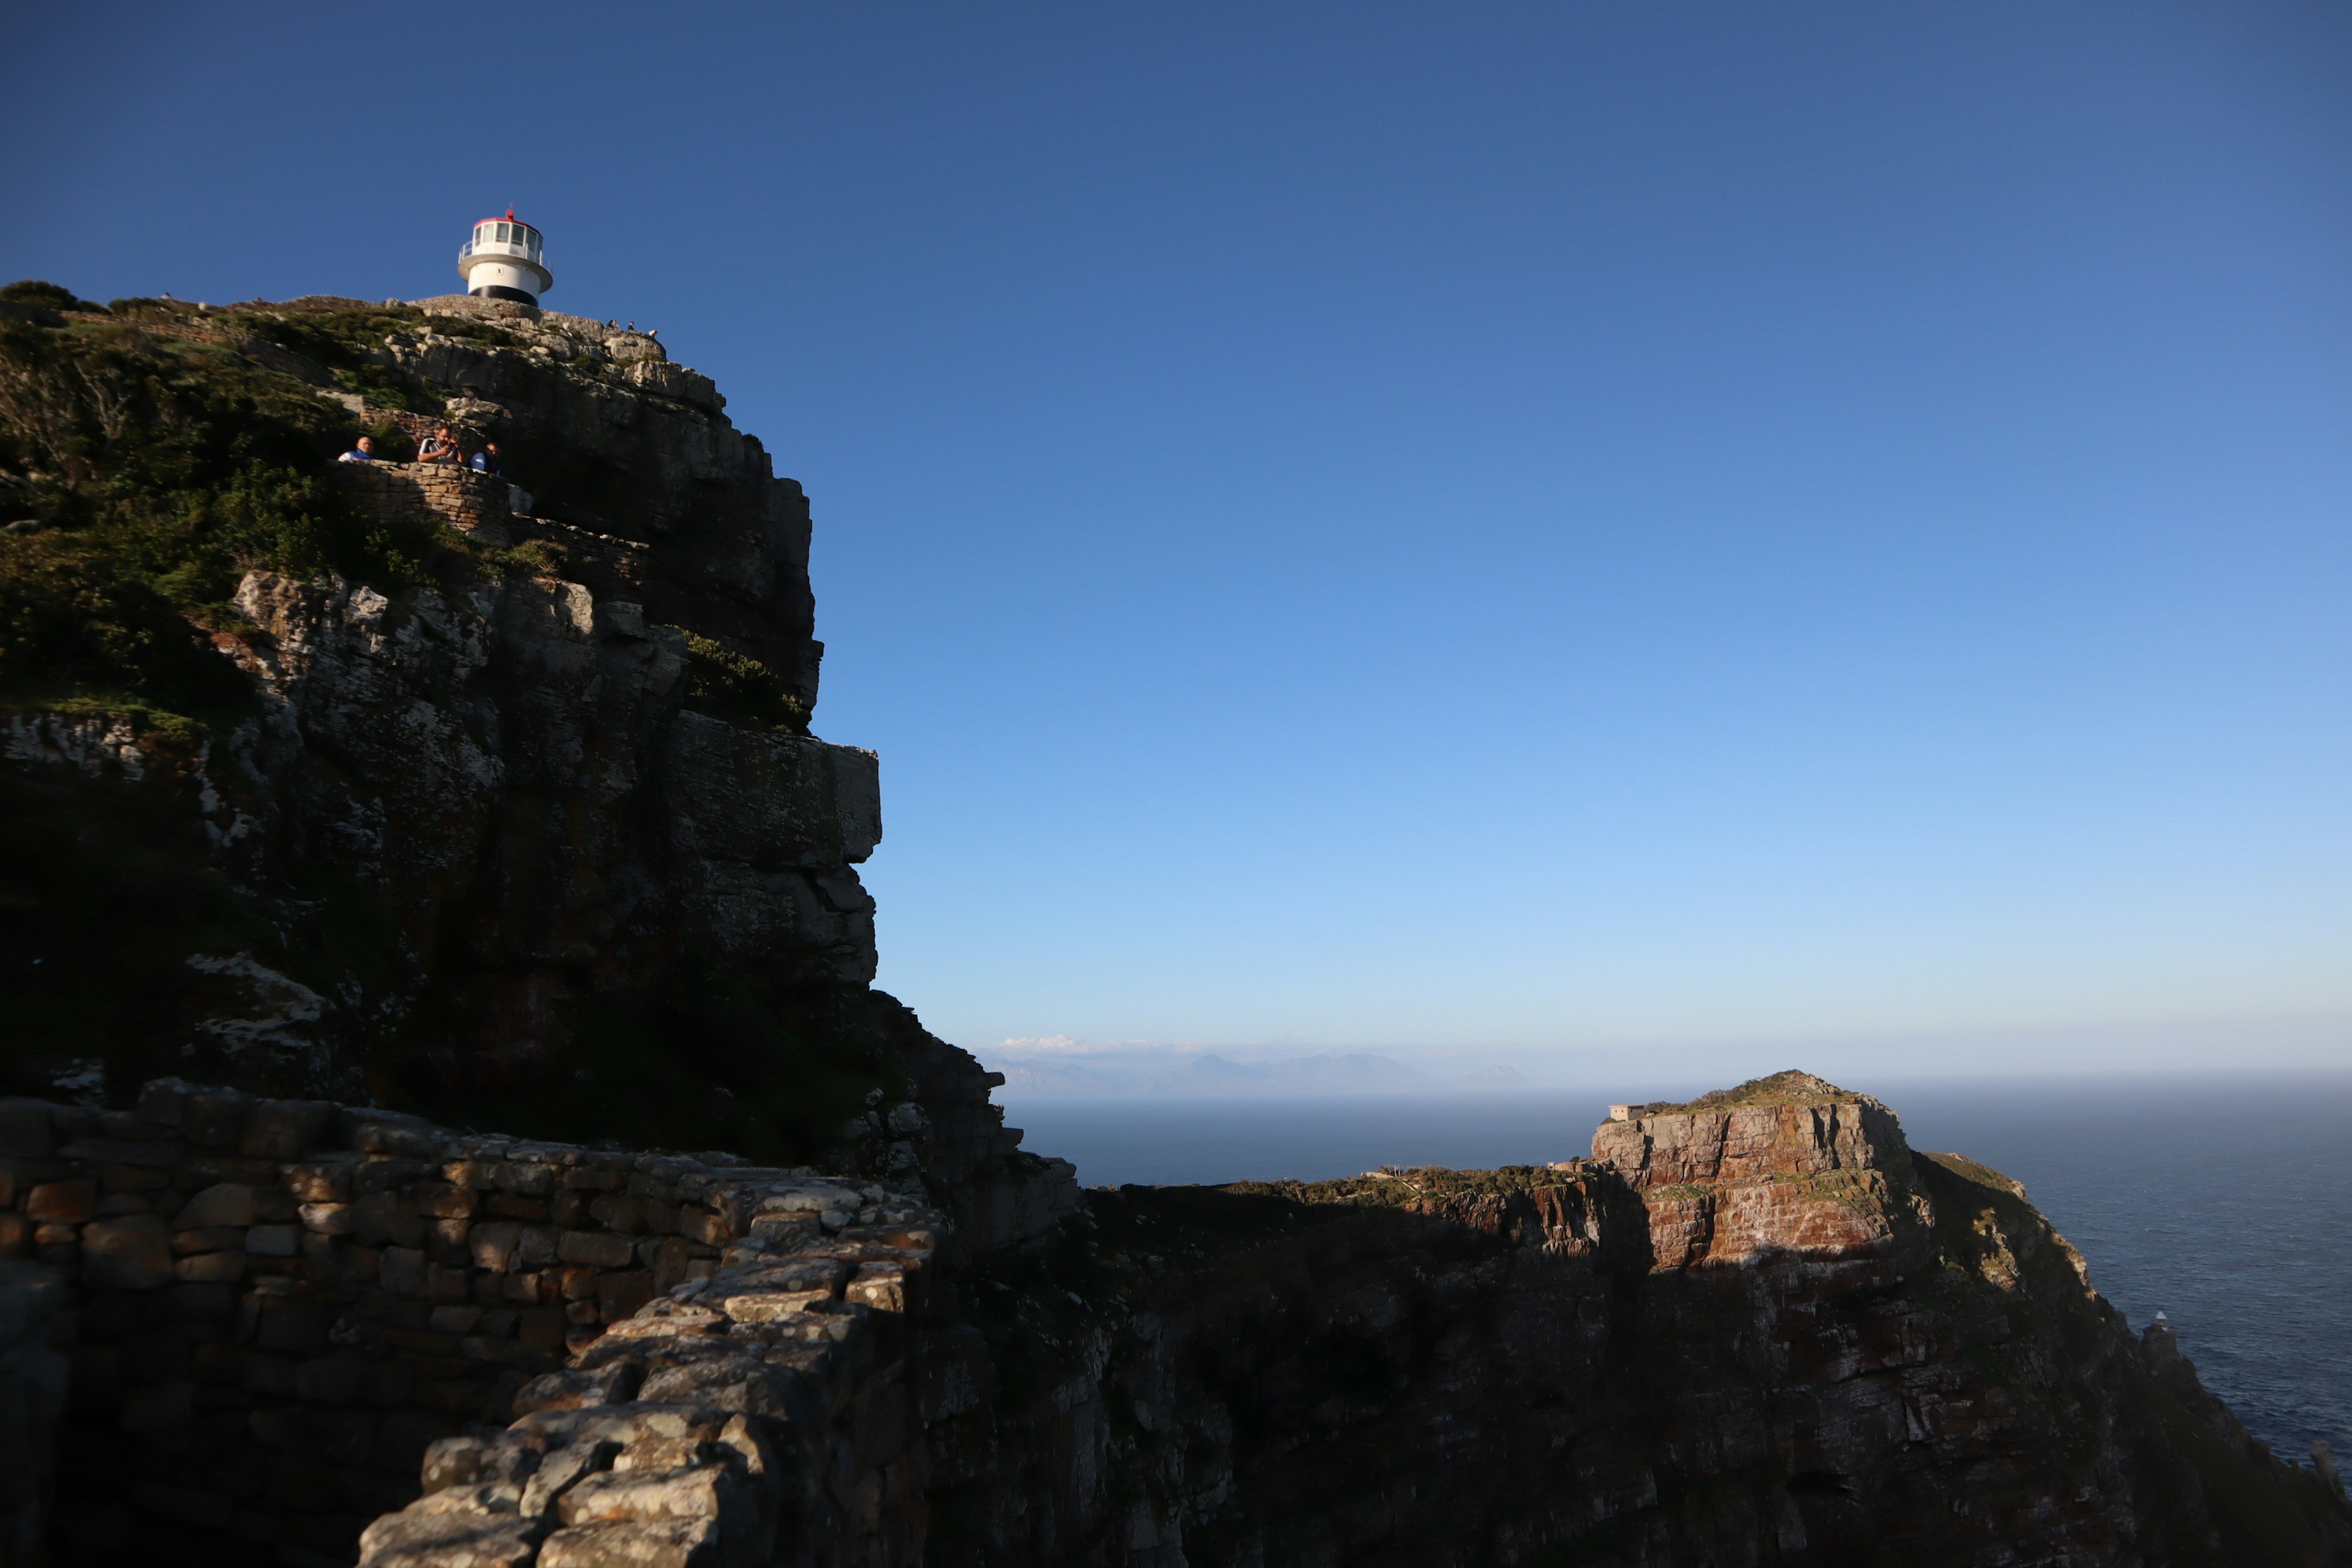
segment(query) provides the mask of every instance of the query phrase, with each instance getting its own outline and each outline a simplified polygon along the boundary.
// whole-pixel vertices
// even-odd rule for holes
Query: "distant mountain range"
[[[1497,1091],[1528,1087],[1528,1080],[1509,1067],[1496,1066],[1460,1077],[1430,1076],[1389,1057],[1368,1053],[1323,1053],[1267,1060],[1237,1061],[1211,1052],[1183,1059],[1166,1052],[1129,1051],[1080,1058],[1001,1058],[988,1063],[1006,1075],[1005,1091],[1013,1094],[1104,1096],[1394,1093],[1442,1089]]]

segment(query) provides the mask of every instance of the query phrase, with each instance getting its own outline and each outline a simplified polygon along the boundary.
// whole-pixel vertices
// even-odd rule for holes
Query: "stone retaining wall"
[[[415,521],[439,521],[501,547],[513,542],[509,533],[513,514],[507,480],[458,465],[382,462],[337,464],[331,471],[337,482],[364,509],[387,520]]]
[[[446,1440],[525,1417],[501,1454],[576,1446],[583,1476],[625,1451],[602,1427],[545,1413],[634,1394],[719,1416],[639,1414],[700,1466],[698,1442],[734,1442],[768,1498],[787,1463],[814,1465],[796,1499],[795,1529],[863,1510],[837,1536],[886,1529],[865,1501],[912,1484],[899,1335],[875,1327],[903,1313],[945,1225],[914,1189],[701,1158],[604,1152],[450,1131],[389,1112],[252,1097],[161,1080],[121,1113],[26,1100],[0,1100],[0,1255],[47,1264],[66,1281],[62,1334],[73,1373],[62,1441],[58,1556],[73,1563],[348,1564],[366,1520],[449,1487]],[[381,1544],[372,1562],[441,1562]],[[714,1377],[726,1386],[688,1402],[670,1394]],[[413,1548],[414,1524],[383,1527]]]

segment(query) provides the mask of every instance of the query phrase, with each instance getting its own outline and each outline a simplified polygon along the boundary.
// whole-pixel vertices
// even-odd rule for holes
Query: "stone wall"
[[[581,1476],[614,1458],[613,1429],[547,1414],[646,1392],[638,1433],[677,1441],[684,1469],[705,1463],[696,1441],[732,1443],[745,1455],[769,1531],[789,1479],[796,1524],[852,1542],[886,1529],[871,1502],[918,1484],[903,1335],[877,1327],[906,1312],[945,1225],[913,1187],[746,1166],[727,1157],[632,1154],[458,1133],[384,1111],[245,1096],[164,1080],[150,1085],[131,1111],[106,1112],[26,1100],[0,1101],[0,1253],[45,1265],[60,1279],[72,1382],[64,1429],[58,1553],[70,1562],[348,1563],[367,1519],[457,1484],[466,1435],[524,1416],[499,1465],[572,1444]],[[414,1522],[378,1534],[416,1544]],[[642,1447],[623,1468],[652,1466]],[[609,1500],[598,1520],[627,1517]]]
[[[512,542],[510,488],[505,479],[457,465],[378,461],[368,463],[338,463],[331,471],[338,483],[358,504],[373,514],[394,521],[442,521],[500,547]]]
[[[14,1568],[45,1560],[55,1468],[57,1427],[68,1383],[67,1360],[52,1343],[67,1293],[65,1279],[58,1270],[20,1260],[0,1263],[0,1563]]]

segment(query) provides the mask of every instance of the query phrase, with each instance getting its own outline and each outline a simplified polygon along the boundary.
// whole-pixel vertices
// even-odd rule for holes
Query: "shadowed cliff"
[[[1784,1074],[1685,1107],[1649,1107],[1598,1131],[1591,1161],[1483,1173],[1413,1171],[1328,1183],[1098,1191],[1057,1250],[992,1265],[971,1294],[1003,1391],[943,1426],[935,1562],[971,1563],[2317,1563],[2352,1561],[2352,1512],[2328,1480],[2272,1457],[2204,1390],[2163,1328],[2137,1337],[2088,1284],[2080,1259],[2008,1179],[1958,1155],[1914,1153],[1886,1107],[1801,1074]]]

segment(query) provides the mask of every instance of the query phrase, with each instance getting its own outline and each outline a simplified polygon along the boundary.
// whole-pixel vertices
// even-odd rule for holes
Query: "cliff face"
[[[876,758],[809,734],[817,689],[803,497],[650,336],[475,300],[79,310],[68,298],[0,313],[0,1075],[39,1098],[0,1100],[0,1254],[37,1269],[45,1342],[72,1357],[61,1487],[87,1552],[128,1561],[461,1565],[1592,1563],[2168,1564],[2352,1563],[2341,1490],[2253,1446],[2161,1331],[2133,1337],[2013,1183],[1958,1156],[1913,1152],[1887,1107],[1795,1073],[1604,1124],[1588,1162],[1487,1173],[1423,1171],[1326,1184],[1076,1193],[1069,1166],[1020,1152],[978,1064],[875,991],[872,910],[855,870],[881,836]],[[506,476],[331,461],[364,427],[389,455],[442,417],[501,444]],[[55,1365],[28,1342],[0,1437],[37,1478]],[[12,1540],[38,1531],[42,1498],[11,1493]]]
[[[1590,1163],[1486,1173],[1428,1172],[1303,1187],[1090,1194],[1084,1227],[1059,1252],[1008,1261],[971,1297],[1005,1374],[1003,1402],[943,1424],[935,1561],[976,1563],[2322,1563],[2352,1559],[2352,1515],[2320,1477],[2272,1459],[2183,1369],[2166,1332],[2137,1339],[2086,1283],[2079,1259],[2007,1179],[1958,1156],[1914,1154],[1884,1106],[1795,1074],[1726,1098],[1602,1127]]]
[[[12,839],[0,851],[0,945],[26,1031],[0,1054],[22,1090],[63,1081],[119,1102],[162,1071],[278,1093],[382,1099],[522,1131],[730,1146],[794,1158],[850,1152],[903,1173],[928,1157],[950,1179],[1008,1155],[980,1068],[874,992],[873,907],[856,873],[882,835],[876,757],[808,735],[822,648],[812,637],[806,500],[728,419],[709,380],[669,362],[656,341],[588,321],[460,297],[399,308],[322,299],[209,312],[160,305],[0,321],[1,500],[41,511],[5,540],[0,627],[72,620],[92,578],[133,607],[162,596],[202,633],[197,652],[100,657],[71,636],[1,637]],[[332,456],[366,427],[391,456],[443,418],[500,447],[503,479],[416,464],[336,465]]]

